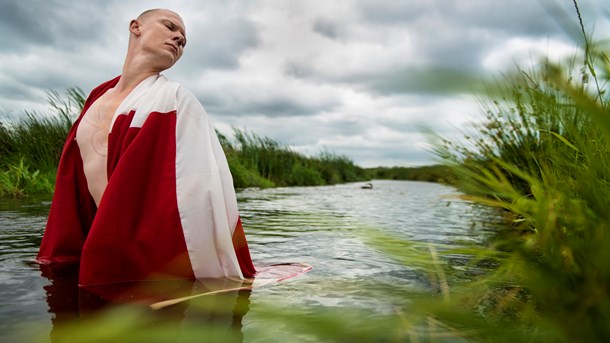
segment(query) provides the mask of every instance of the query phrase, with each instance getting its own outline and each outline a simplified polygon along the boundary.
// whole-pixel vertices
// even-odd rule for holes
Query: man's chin
[[[156,70],[157,68],[160,72],[171,68],[171,67],[179,60],[171,58],[173,59],[166,59],[162,62],[158,64]]]

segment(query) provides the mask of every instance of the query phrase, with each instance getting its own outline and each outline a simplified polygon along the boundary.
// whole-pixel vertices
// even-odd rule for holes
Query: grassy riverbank
[[[0,196],[25,196],[35,194],[49,194],[53,193],[56,169],[65,139],[74,119],[83,107],[85,95],[79,88],[72,88],[63,96],[57,93],[49,93],[49,103],[52,111],[51,115],[42,115],[32,112],[24,112],[15,119],[16,116],[0,116]],[[222,145],[225,150],[236,188],[259,187],[324,185],[365,180],[367,176],[362,168],[355,165],[349,158],[324,151],[315,156],[305,156],[267,137],[262,137],[244,130],[235,130],[232,138],[219,134]]]
[[[485,103],[485,118],[462,142],[446,141],[436,151],[456,173],[459,188],[468,194],[471,201],[498,208],[508,223],[496,232],[488,247],[469,250],[498,266],[494,273],[480,278],[469,287],[457,286],[447,293],[446,302],[428,307],[432,313],[451,327],[471,330],[466,336],[484,340],[571,341],[607,341],[610,337],[610,223],[610,104],[608,84],[610,80],[610,62],[607,54],[587,38],[581,55],[560,63],[545,62],[533,70],[521,70],[492,87]],[[580,23],[584,35],[584,24]]]
[[[297,186],[327,185],[340,183],[366,180],[367,176],[364,170],[353,163],[349,158],[324,151],[315,156],[305,156],[267,137],[262,137],[244,130],[234,129],[232,140],[223,135],[219,135],[222,145],[227,157],[234,180],[235,187],[239,188],[252,187]]]

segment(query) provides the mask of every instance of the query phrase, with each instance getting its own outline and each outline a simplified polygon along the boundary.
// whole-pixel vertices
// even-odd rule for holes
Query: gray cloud
[[[45,106],[45,91],[52,89],[62,92],[66,87],[79,86],[87,91],[120,73],[127,43],[129,20],[150,7],[170,8],[183,16],[187,27],[188,45],[182,59],[167,74],[171,79],[179,81],[196,94],[219,127],[230,131],[231,126],[245,128],[312,154],[323,149],[346,155],[364,166],[421,164],[432,160],[432,155],[424,149],[426,138],[420,133],[422,125],[446,135],[454,134],[480,113],[477,104],[464,94],[480,91],[481,81],[515,62],[549,52],[561,56],[580,39],[571,2],[516,0],[507,1],[463,0],[338,0],[330,2],[299,0],[287,2],[233,0],[196,2],[185,0],[75,1],[61,0],[1,0],[0,9],[0,109],[38,109]],[[598,18],[599,13],[608,13],[608,5],[599,0],[592,0],[580,5],[587,27],[598,24],[597,38],[607,37],[608,26]]]
[[[359,0],[359,7],[362,18],[372,23],[380,25],[403,25],[410,22],[414,28],[430,36],[434,35],[434,25],[429,25],[440,20],[447,26],[463,30],[477,29],[492,30],[491,33],[505,35],[545,35],[557,29],[556,24],[541,5],[545,3],[552,6],[548,1],[514,0],[504,2],[481,0],[458,1],[436,0],[425,1],[411,0],[402,1],[382,0]]]
[[[521,0],[505,3],[485,1],[418,1],[364,0],[358,2],[360,14],[373,32],[376,27],[395,27],[404,30],[404,41],[411,39],[412,49],[416,51],[418,62],[412,64],[408,51],[404,51],[405,59],[385,68],[361,68],[357,70],[342,68],[341,60],[337,61],[337,70],[323,70],[319,58],[302,58],[288,59],[283,66],[283,72],[292,77],[315,80],[319,82],[339,82],[368,88],[372,91],[381,94],[407,93],[412,94],[447,94],[469,92],[481,89],[481,81],[489,75],[482,61],[490,52],[506,43],[512,37],[548,38],[551,32],[565,40],[558,30],[558,13],[561,9],[557,4],[548,3],[545,7],[527,0]],[[314,22],[313,31],[331,39],[341,36],[342,42],[336,41],[338,51],[346,40],[356,44],[362,38],[352,34],[337,22],[325,19],[319,19]]]
[[[0,80],[0,85],[2,89],[2,97],[9,98],[15,100],[30,100],[38,95],[35,90],[12,78],[2,77]]]
[[[177,70],[187,75],[192,75],[193,66],[200,70],[213,69],[237,68],[240,55],[246,50],[255,48],[258,43],[257,31],[253,24],[238,13],[224,13],[218,10],[223,14],[217,17],[208,16],[198,19],[194,19],[188,22],[187,32],[188,44],[183,57],[176,66]]]
[[[70,51],[74,51],[80,48],[80,44],[98,40],[108,31],[104,20],[105,14],[104,7],[84,1],[77,2],[56,0],[31,0],[29,1],[0,1],[0,44],[5,47],[10,46],[12,51],[20,51],[31,48],[33,44],[41,46],[52,46]]]
[[[288,76],[303,79],[311,78],[316,77],[318,73],[315,69],[315,65],[312,63],[308,63],[304,61],[293,60],[289,60],[284,63],[282,67],[282,72]]]
[[[322,72],[315,69],[315,64],[308,64],[300,62],[287,62],[283,70],[286,75],[298,78],[317,80],[317,82],[330,81],[339,83],[348,84],[352,87],[360,88],[364,87],[375,94],[389,95],[402,93],[406,94],[435,95],[442,94],[471,93],[480,91],[487,74],[482,69],[466,65],[460,65],[454,62],[427,66],[406,66],[390,70],[383,70],[375,72],[363,71],[359,73],[340,75],[326,75]]]
[[[203,94],[200,99],[210,113],[221,115],[262,115],[268,117],[307,116],[311,116],[323,111],[327,111],[332,110],[339,102],[328,99],[316,102],[304,102],[299,100],[295,97],[289,97],[280,95],[266,98],[250,97],[246,96],[229,99],[212,93],[213,94]]]
[[[318,33],[326,37],[333,39],[337,38],[343,34],[342,30],[339,24],[333,21],[325,19],[319,19],[314,22],[313,27],[313,31]]]

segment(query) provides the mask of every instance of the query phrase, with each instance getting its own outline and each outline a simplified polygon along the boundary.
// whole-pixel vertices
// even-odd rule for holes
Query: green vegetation
[[[0,122],[0,196],[24,196],[28,194],[49,194],[53,192],[56,170],[65,139],[74,119],[84,104],[85,99],[82,91],[78,88],[69,88],[65,97],[56,92],[48,92],[48,101],[52,111],[52,115],[43,115],[33,112],[24,112],[22,118],[11,120],[7,118]]]
[[[485,121],[461,142],[445,142],[436,151],[453,169],[458,178],[458,185],[472,201],[500,209],[508,224],[496,232],[488,247],[470,249],[483,258],[494,261],[498,266],[494,272],[481,278],[472,286],[455,288],[450,300],[430,312],[452,327],[468,327],[471,331],[467,336],[489,340],[512,340],[516,337],[529,341],[605,341],[610,339],[610,244],[610,116],[608,89],[610,78],[610,62],[608,55],[593,45],[587,36],[584,45],[584,56],[556,64],[546,61],[533,71],[517,73],[490,91]],[[501,337],[509,329],[512,336]],[[473,290],[482,295],[473,297]]]
[[[366,180],[365,170],[355,165],[348,157],[336,155],[327,151],[322,151],[319,155],[311,157],[305,156],[267,137],[261,137],[253,133],[244,130],[234,129],[234,142],[219,134],[220,141],[225,151],[234,180],[234,184],[236,188],[253,187],[294,186],[302,186],[325,185]]]
[[[444,165],[429,165],[431,166],[411,167],[385,167],[367,168],[365,170],[369,178],[374,179],[405,180],[418,181],[435,182],[449,184],[455,184],[455,177],[452,168]]]
[[[34,194],[49,194],[53,192],[56,170],[66,136],[74,120],[84,106],[85,96],[81,89],[70,87],[64,97],[55,92],[48,93],[48,99],[52,112],[49,116],[25,111],[22,117],[15,120],[4,119],[0,124],[0,196],[24,196]],[[299,186],[324,185],[365,180],[365,172],[346,157],[324,151],[313,157],[305,156],[267,137],[260,137],[250,132],[235,129],[233,142],[222,134],[218,135],[225,150],[236,188],[254,187]]]

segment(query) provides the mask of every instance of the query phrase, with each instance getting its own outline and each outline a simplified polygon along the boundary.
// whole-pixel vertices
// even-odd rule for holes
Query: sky
[[[235,127],[275,140],[300,152],[311,155],[326,151],[346,156],[362,167],[427,165],[437,161],[430,151],[429,139],[423,132],[423,127],[446,137],[459,137],[461,132],[482,119],[480,98],[476,93],[480,82],[496,77],[518,66],[525,68],[537,63],[546,56],[555,61],[577,53],[580,42],[576,13],[570,0],[279,0],[245,0],[171,1],[109,0],[87,1],[59,0],[0,0],[0,112],[19,117],[24,110],[49,113],[46,93],[50,90],[62,92],[77,85],[88,94],[95,86],[120,74],[127,46],[129,21],[149,8],[168,8],[180,14],[185,22],[188,43],[182,59],[164,75],[191,90],[202,103],[219,132],[230,134]],[[610,37],[610,5],[603,0],[579,0],[585,27],[601,39]]]

